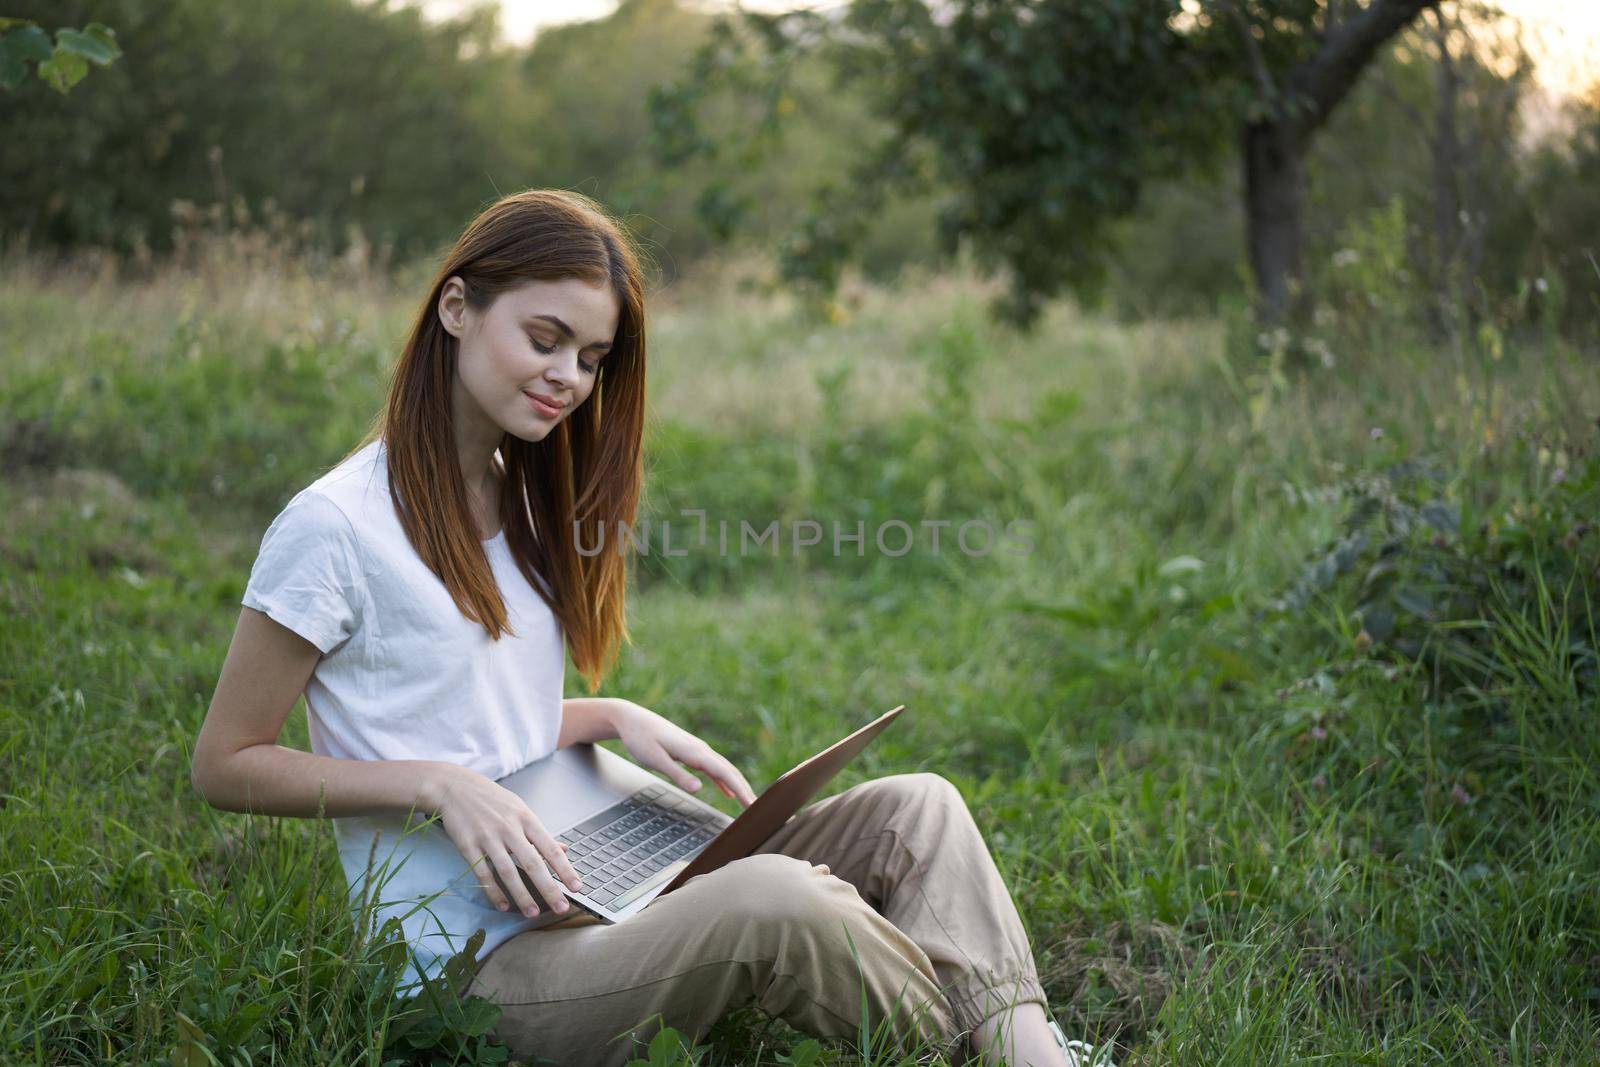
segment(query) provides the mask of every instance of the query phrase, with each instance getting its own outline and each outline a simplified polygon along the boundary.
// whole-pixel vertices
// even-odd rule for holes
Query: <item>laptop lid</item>
[[[788,771],[769,786],[660,891],[660,895],[671,891],[697,875],[711,872],[730,862],[750,854],[763,843],[898,715],[905,709],[899,705]]]

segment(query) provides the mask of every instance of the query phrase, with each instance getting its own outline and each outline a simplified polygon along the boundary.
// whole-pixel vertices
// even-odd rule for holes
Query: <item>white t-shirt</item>
[[[481,625],[463,616],[441,580],[425,565],[406,537],[388,492],[385,443],[376,440],[293,496],[266,531],[241,602],[308,639],[323,653],[305,689],[311,750],[319,755],[362,760],[427,759],[461,764],[495,780],[555,750],[561,722],[565,652],[559,621],[514,563],[503,531],[484,545],[516,635],[491,640]],[[374,930],[390,915],[400,917],[415,971],[434,977],[480,926],[486,933],[478,958],[533,923],[515,910],[496,911],[440,823],[421,829],[427,813],[336,818],[333,823],[353,911],[363,896],[374,838]]]

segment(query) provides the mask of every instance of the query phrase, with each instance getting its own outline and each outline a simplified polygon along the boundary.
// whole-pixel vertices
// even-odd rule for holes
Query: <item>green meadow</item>
[[[762,787],[797,760],[896,703],[909,711],[829,788],[895,772],[939,771],[964,793],[1025,918],[1055,1016],[1069,1035],[1115,1043],[1119,1064],[1585,1064],[1600,1061],[1600,686],[1595,598],[1600,589],[1600,381],[1594,355],[1539,330],[1443,346],[1381,323],[1330,329],[1323,357],[1299,362],[1231,317],[1128,324],[1060,302],[1031,337],[1000,329],[984,315],[989,285],[961,272],[853,287],[824,321],[751,285],[748,265],[734,261],[653,296],[646,520],[671,522],[675,555],[639,557],[629,604],[631,640],[601,691],[642,702],[708,739]],[[210,810],[190,786],[189,753],[213,691],[261,533],[289,496],[340,459],[374,416],[425,274],[390,280],[291,264],[160,272],[142,282],[10,259],[0,296],[0,1063],[486,1063],[503,1061],[486,1003],[396,1003],[397,942],[355,937],[329,824]],[[816,1043],[747,1009],[726,1018],[698,1049],[660,1039],[655,1063],[906,1063],[880,1041]],[[739,522],[780,525],[781,549],[738,547]],[[882,552],[873,534],[894,519],[916,534],[909,552]],[[308,748],[303,703],[281,743]],[[820,543],[795,549],[792,530],[818,522]],[[1017,521],[1028,543],[982,537]],[[689,539],[702,510],[708,543]]]

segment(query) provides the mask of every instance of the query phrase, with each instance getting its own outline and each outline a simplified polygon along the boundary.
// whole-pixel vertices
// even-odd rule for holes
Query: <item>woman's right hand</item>
[[[580,878],[565,856],[565,846],[555,840],[520,796],[479,773],[458,765],[442,764],[435,807],[452,842],[478,876],[481,887],[493,905],[504,912],[509,906],[505,887],[520,912],[531,918],[539,913],[540,906],[516,871],[525,871],[536,890],[556,913],[566,913],[571,908],[551,871],[574,892],[582,888]],[[485,877],[485,871],[492,872],[496,877]]]

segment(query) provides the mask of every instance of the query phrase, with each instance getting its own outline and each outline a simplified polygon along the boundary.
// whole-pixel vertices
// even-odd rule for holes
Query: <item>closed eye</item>
[[[555,353],[555,348],[546,346],[530,335],[529,339],[534,348],[542,354],[549,355]],[[594,374],[598,368],[598,363],[579,359],[578,364],[585,373]]]

